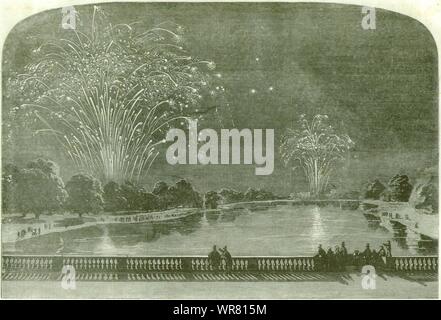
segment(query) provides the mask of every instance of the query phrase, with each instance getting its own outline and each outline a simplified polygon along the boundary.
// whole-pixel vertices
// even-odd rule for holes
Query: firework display
[[[441,23],[438,1],[384,0],[364,0],[340,5],[331,0],[294,2],[186,1],[61,1],[1,0],[0,40],[5,40],[2,47],[1,222],[1,299],[170,299],[162,318],[268,314],[274,320],[279,307],[270,307],[261,299],[439,299],[439,178],[439,47]],[[234,302],[204,306],[202,300],[210,299],[259,299],[259,303]],[[196,299],[179,304],[175,299]]]
[[[171,124],[176,126],[190,118],[197,119],[203,117],[205,109],[213,106],[214,95],[221,95],[225,89],[213,83],[216,78],[213,73],[216,67],[215,62],[196,59],[184,48],[184,30],[181,26],[166,22],[148,29],[138,23],[112,25],[101,8],[94,5],[90,26],[85,26],[85,31],[74,29],[67,32],[69,37],[44,42],[32,51],[32,62],[28,64],[23,72],[10,79],[8,91],[16,90],[14,94],[20,97],[19,102],[12,110],[11,117],[27,117],[26,124],[30,123],[38,134],[54,134],[76,166],[105,180],[138,180],[141,175],[145,175],[158,153],[156,147],[164,141],[164,132]]]

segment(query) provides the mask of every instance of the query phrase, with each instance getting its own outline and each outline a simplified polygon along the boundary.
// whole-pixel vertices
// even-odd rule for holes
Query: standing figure
[[[213,249],[209,254],[208,257],[209,263],[212,268],[214,271],[218,271],[221,260],[221,256],[218,251],[216,245],[215,246],[214,244]]]
[[[347,256],[348,254],[347,248],[345,246],[345,242],[342,242],[341,245],[341,249],[342,255]]]
[[[343,264],[341,253],[341,250],[339,246],[337,245],[336,244],[334,251],[334,252],[335,270],[338,271],[342,270]]]
[[[345,242],[342,242],[341,245],[341,254],[342,258],[343,266],[344,267],[348,265],[348,253],[347,249],[345,245]]]
[[[333,252],[331,247],[329,247],[326,254],[327,262],[327,270],[330,271],[335,271],[335,257],[334,252]]]
[[[386,249],[386,257],[392,257],[391,248],[391,242],[389,239],[384,245],[384,246]]]
[[[227,273],[230,273],[232,269],[232,257],[228,250],[227,251],[227,246],[225,246],[222,251],[222,258],[225,262],[226,270]]]
[[[364,263],[366,264],[370,264],[371,260],[372,251],[371,253],[369,242],[368,244],[367,242],[366,247],[362,254],[364,259]]]
[[[321,244],[319,244],[318,248],[318,252],[314,257],[316,260],[317,266],[318,268],[316,269],[323,271],[325,270],[327,266],[326,259],[326,251],[323,249]]]

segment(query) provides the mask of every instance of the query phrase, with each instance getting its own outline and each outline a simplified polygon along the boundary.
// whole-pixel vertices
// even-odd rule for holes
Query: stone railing
[[[122,274],[135,271],[146,272],[180,272],[199,273],[215,271],[219,271],[244,272],[260,273],[295,272],[305,272],[318,271],[314,257],[278,257],[274,256],[262,257],[233,257],[231,266],[227,266],[223,260],[217,268],[211,265],[208,258],[203,256],[136,257],[66,256],[2,256],[2,272],[60,272],[64,266],[69,265],[73,266],[77,272],[105,272]],[[397,272],[404,271],[438,271],[438,256],[409,256],[405,257],[387,257],[386,266],[388,270]]]
[[[405,257],[393,257],[389,258],[390,260],[388,264],[390,269],[396,271],[429,271],[438,272],[438,256],[417,256],[413,257],[407,256]]]

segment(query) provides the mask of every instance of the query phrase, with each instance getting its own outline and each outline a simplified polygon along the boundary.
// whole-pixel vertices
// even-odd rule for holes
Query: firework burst
[[[337,135],[332,127],[326,124],[328,117],[325,115],[315,115],[310,123],[303,114],[299,121],[297,128],[291,128],[287,129],[286,133],[282,138],[281,151],[281,155],[286,165],[293,165],[294,170],[299,165],[303,170],[308,180],[311,195],[318,196],[325,191],[332,171],[337,161],[341,160],[345,154],[354,144],[348,135]]]
[[[105,180],[137,180],[148,171],[158,153],[157,148],[163,141],[164,133],[174,121],[190,117],[195,119],[204,114],[204,106],[210,105],[209,99],[213,99],[214,78],[211,74],[216,66],[213,61],[199,60],[189,55],[183,46],[183,28],[167,22],[149,29],[141,27],[137,23],[112,25],[102,9],[94,6],[89,27],[84,30],[69,30],[69,37],[43,43],[33,50],[33,60],[25,68],[24,72],[15,76],[9,83],[9,91],[19,96],[20,105],[13,109],[13,117],[23,114],[32,119],[37,133],[48,133],[54,135],[67,154],[78,167]]]

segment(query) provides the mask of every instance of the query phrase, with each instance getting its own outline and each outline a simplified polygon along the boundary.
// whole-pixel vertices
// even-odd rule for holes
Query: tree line
[[[2,211],[6,213],[20,213],[24,215],[32,212],[37,218],[42,214],[50,214],[66,211],[79,214],[81,216],[86,213],[115,212],[164,210],[179,207],[202,207],[203,197],[193,187],[189,182],[183,179],[172,185],[162,181],[156,183],[152,191],[148,192],[145,188],[129,181],[119,184],[113,181],[109,181],[103,186],[99,180],[90,175],[81,173],[75,175],[65,184],[60,176],[59,167],[55,162],[43,159],[37,159],[27,163],[26,167],[20,168],[13,164],[7,164],[3,167],[2,180]]]

